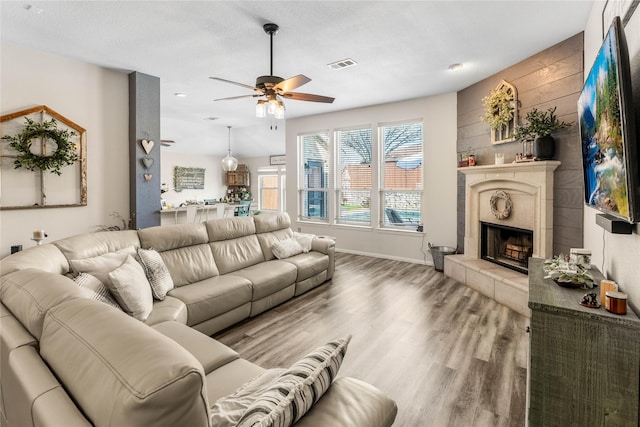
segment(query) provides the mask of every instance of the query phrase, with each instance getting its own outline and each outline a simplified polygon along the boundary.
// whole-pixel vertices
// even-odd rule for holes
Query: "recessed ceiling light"
[[[328,64],[326,65],[332,69],[336,70],[355,66],[357,63],[355,60],[348,58],[346,59],[345,59]]]
[[[463,64],[461,63],[454,63],[456,64],[451,64],[448,68],[450,71],[454,71],[462,68],[463,66]]]
[[[188,96],[184,93],[178,92],[173,94],[175,95],[173,96],[180,97],[184,97]]]

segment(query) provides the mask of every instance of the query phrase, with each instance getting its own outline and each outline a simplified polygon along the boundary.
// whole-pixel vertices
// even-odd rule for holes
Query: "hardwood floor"
[[[243,357],[266,368],[287,367],[316,347],[334,338],[349,334],[353,336],[339,375],[351,376],[367,381],[384,391],[396,401],[399,409],[394,427],[461,426],[523,426],[525,418],[526,386],[526,360],[529,340],[525,330],[529,320],[436,271],[433,267],[361,256],[338,253],[336,257],[336,270],[333,280],[260,315],[219,333],[214,337],[239,352]]]

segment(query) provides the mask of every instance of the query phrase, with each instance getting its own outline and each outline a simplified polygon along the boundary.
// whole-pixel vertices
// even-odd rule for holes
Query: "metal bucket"
[[[431,252],[434,264],[435,269],[439,271],[444,271],[444,256],[454,254],[458,251],[456,248],[445,246],[432,246],[429,242],[429,251]]]

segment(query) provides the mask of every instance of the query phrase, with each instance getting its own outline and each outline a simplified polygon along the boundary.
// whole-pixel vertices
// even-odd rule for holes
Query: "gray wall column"
[[[161,184],[160,105],[160,78],[136,72],[129,73],[129,164],[130,186],[130,216],[133,228],[137,229],[160,225],[161,194],[160,189]],[[153,141],[153,145],[147,154],[142,144],[142,140]]]

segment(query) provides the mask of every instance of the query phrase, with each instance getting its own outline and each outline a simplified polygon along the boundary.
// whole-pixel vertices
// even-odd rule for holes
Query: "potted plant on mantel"
[[[525,115],[526,125],[519,126],[515,133],[515,139],[522,141],[529,141],[534,140],[534,157],[539,160],[549,160],[553,158],[555,153],[555,140],[551,134],[563,128],[569,127],[574,123],[560,122],[555,113],[557,106],[544,111],[540,111],[534,108]]]

